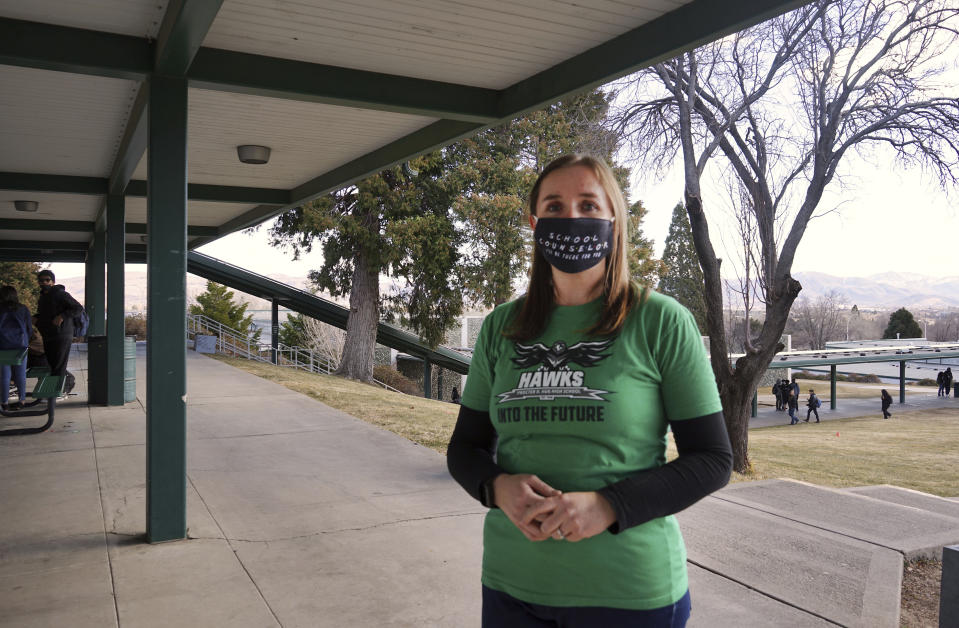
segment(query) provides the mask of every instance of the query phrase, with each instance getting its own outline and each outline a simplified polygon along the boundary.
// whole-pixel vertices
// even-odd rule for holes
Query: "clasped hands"
[[[564,539],[573,542],[595,536],[608,528],[616,519],[615,513],[607,500],[595,491],[562,493],[533,474],[509,474],[503,473],[494,479],[495,503],[530,541],[541,541],[551,537],[558,540]]]

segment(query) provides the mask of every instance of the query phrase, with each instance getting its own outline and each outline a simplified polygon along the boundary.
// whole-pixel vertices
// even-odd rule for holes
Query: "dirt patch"
[[[938,628],[942,564],[940,561],[919,559],[904,564],[901,603],[900,624],[901,628]]]

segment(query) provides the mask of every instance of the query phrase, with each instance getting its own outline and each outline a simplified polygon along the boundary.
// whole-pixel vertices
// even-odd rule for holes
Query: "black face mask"
[[[534,237],[537,247],[548,263],[561,272],[573,274],[582,272],[596,265],[609,255],[613,244],[613,220],[594,218],[539,218],[534,229]]]

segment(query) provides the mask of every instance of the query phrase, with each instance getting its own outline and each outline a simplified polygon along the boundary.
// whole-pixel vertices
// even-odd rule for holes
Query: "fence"
[[[191,315],[187,318],[187,338],[195,342],[197,335],[207,335],[216,337],[215,349],[217,353],[272,364],[273,360],[273,348],[271,344],[254,342],[249,335],[221,323],[201,314]],[[329,357],[311,349],[279,343],[276,350],[276,365],[314,373],[331,374],[337,367],[336,362]],[[374,383],[393,392],[402,392],[374,378]]]

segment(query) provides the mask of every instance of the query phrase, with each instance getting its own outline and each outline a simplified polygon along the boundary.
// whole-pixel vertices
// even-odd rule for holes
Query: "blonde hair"
[[[604,306],[598,322],[584,333],[591,336],[604,336],[616,334],[621,328],[632,307],[642,302],[645,295],[630,279],[627,249],[627,231],[628,219],[625,199],[613,172],[602,159],[588,155],[570,154],[558,158],[549,163],[538,177],[531,190],[528,204],[530,215],[534,217],[542,183],[546,177],[561,169],[582,166],[589,168],[595,176],[609,199],[614,217],[612,250],[604,261],[606,265],[603,284]],[[548,321],[554,306],[554,296],[550,265],[534,244],[529,285],[525,297],[506,334],[510,338],[516,340],[529,340],[538,336]]]

